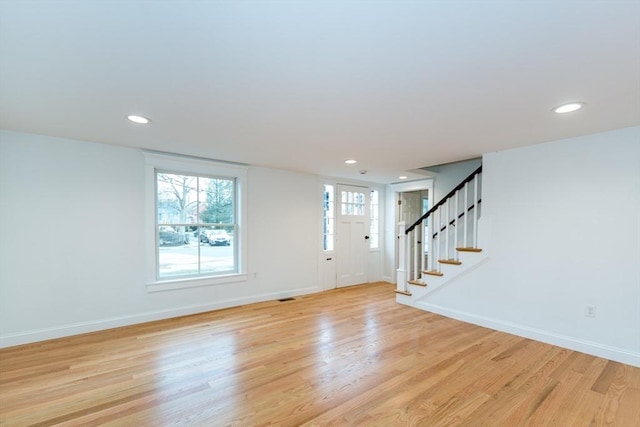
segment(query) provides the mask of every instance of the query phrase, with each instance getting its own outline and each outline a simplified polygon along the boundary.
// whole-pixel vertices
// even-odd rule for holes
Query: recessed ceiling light
[[[347,161],[346,159],[344,163],[347,164],[353,164],[357,163],[357,160],[349,159]]]
[[[398,179],[403,180],[405,180],[409,177],[405,176],[399,176]]]
[[[585,104],[582,102],[572,102],[574,103],[569,103],[561,105],[553,109],[552,111],[559,114],[562,114],[571,112],[576,111],[582,108]]]
[[[132,122],[140,124],[148,124],[152,121],[151,120],[145,117],[137,115],[128,115],[127,118],[129,120]]]

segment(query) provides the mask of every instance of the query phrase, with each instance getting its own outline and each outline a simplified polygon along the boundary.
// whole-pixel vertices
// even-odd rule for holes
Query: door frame
[[[386,249],[388,221],[389,215],[387,211],[388,193],[388,187],[377,183],[353,180],[322,178],[318,180],[318,197],[320,209],[319,213],[318,230],[319,235],[318,260],[319,264],[318,273],[319,285],[322,290],[337,289],[337,252],[334,240],[334,251],[325,251],[323,245],[323,231],[322,227],[324,207],[323,198],[325,185],[333,185],[334,201],[337,201],[339,185],[345,185],[366,188],[370,192],[374,190],[378,191],[379,202],[378,211],[379,216],[378,243],[378,248],[368,250],[367,257],[368,281],[387,280],[383,270],[386,262]],[[334,203],[334,209],[338,208],[337,203]],[[337,216],[334,210],[334,219],[337,220]],[[368,220],[370,221],[370,214]]]
[[[392,244],[394,249],[388,248],[389,252],[393,254],[393,260],[392,258],[391,263],[393,274],[393,283],[397,284],[396,274],[398,267],[398,236],[400,232],[399,229],[399,215],[398,202],[400,201],[401,193],[417,191],[428,191],[430,199],[430,206],[433,206],[434,202],[432,198],[434,194],[434,178],[430,178],[409,182],[389,184],[389,188],[393,193],[393,204],[392,209],[388,209],[387,212],[392,213],[393,235]],[[407,227],[412,224],[406,224]]]

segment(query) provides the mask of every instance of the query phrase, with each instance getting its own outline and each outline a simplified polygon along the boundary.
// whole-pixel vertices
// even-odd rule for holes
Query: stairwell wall
[[[640,126],[488,154],[483,157],[483,203],[480,245],[489,259],[481,267],[461,277],[420,303],[423,308],[482,325],[640,366]],[[585,317],[587,305],[596,306],[596,317]]]
[[[439,202],[443,198],[461,182],[482,165],[482,159],[479,158],[442,165],[438,167],[438,172],[434,177],[434,193],[429,205],[432,206]]]

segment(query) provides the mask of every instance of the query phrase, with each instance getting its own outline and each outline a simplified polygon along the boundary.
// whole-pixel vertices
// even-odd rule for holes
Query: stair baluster
[[[480,198],[478,194],[478,186],[479,176],[476,176],[474,180],[474,203],[475,207],[473,210],[473,247],[478,248],[478,235],[477,231],[478,227],[477,228],[479,208]]]
[[[454,246],[453,244],[454,249],[453,254],[454,254],[454,259],[457,260],[459,259],[458,253],[455,248],[459,246],[458,241],[458,222],[459,216],[458,218],[459,210],[459,191],[455,193],[454,208],[454,221],[453,225],[454,227]]]
[[[450,202],[451,198],[448,198],[445,202],[444,209],[445,213],[444,218],[444,223],[445,231],[444,229],[445,237],[445,253],[443,259],[448,259],[450,251],[450,241],[449,243],[450,230],[447,226],[449,222],[450,214],[450,207],[451,203]],[[441,230],[443,227],[441,224]]]
[[[466,215],[465,216],[464,223],[463,246],[463,247],[467,247],[468,239],[468,226],[469,222]],[[466,182],[464,186],[464,212],[465,210],[465,213],[469,206],[468,201],[468,184],[470,183]]]
[[[418,269],[420,264],[419,263],[419,258],[420,247],[419,234],[417,231],[419,227],[418,227],[412,231],[413,235],[413,274],[411,279],[416,280],[420,277]]]
[[[397,287],[396,292],[405,295],[411,295],[407,284],[426,286],[424,277],[425,273],[442,276],[441,263],[459,265],[459,251],[478,252],[478,220],[480,215],[479,210],[481,201],[480,192],[482,166],[462,182],[411,226],[407,227],[405,223],[398,223],[398,246],[399,266],[397,272]],[[472,209],[474,214],[468,215]]]
[[[426,227],[425,224],[427,220],[426,219],[421,222],[420,227],[420,241],[422,242],[420,250],[420,275],[422,275],[422,272],[425,271],[425,254],[428,247],[428,241],[425,234]]]

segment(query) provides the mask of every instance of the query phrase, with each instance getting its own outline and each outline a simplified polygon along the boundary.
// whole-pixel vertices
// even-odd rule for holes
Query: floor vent
[[[290,298],[285,298],[277,300],[280,302],[292,301],[296,299],[295,298],[289,297]]]

